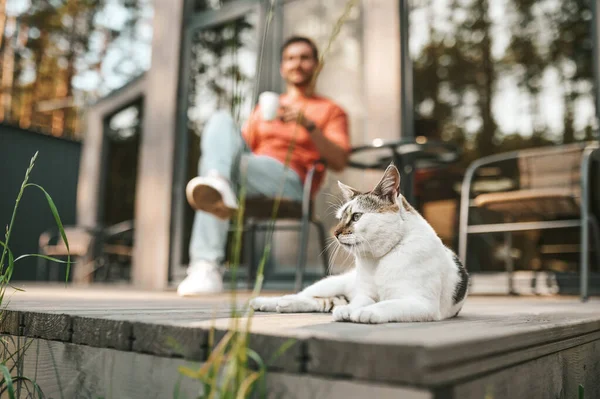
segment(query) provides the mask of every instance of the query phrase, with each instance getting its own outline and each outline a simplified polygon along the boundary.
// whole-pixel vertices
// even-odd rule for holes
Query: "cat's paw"
[[[299,295],[287,295],[280,298],[276,305],[276,311],[280,313],[296,313],[315,312],[315,304],[313,298],[309,298],[303,297]]]
[[[333,317],[334,321],[348,321],[352,320],[350,318],[353,311],[353,307],[347,305],[345,306],[338,306],[334,308],[333,313]]]
[[[277,304],[280,298],[281,297],[257,297],[252,299],[249,304],[251,308],[256,311],[269,312],[276,312]]]
[[[389,321],[387,317],[378,310],[369,309],[367,308],[360,308],[353,311],[350,316],[350,320],[353,322],[367,324],[377,324],[386,323]]]

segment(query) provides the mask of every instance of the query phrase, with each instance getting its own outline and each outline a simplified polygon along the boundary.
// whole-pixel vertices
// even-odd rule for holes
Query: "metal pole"
[[[400,61],[401,73],[401,128],[400,137],[414,137],[414,123],[413,78],[412,61],[410,57],[409,46],[409,15],[410,9],[408,0],[400,0],[400,49],[401,63]]]
[[[597,0],[592,0],[591,3],[592,18],[591,22],[592,26],[591,26],[593,49],[593,59],[595,98],[596,104],[596,115],[597,123],[600,123],[600,49],[599,50],[600,42],[599,38],[600,28],[599,26],[600,22],[600,17],[599,12],[600,8],[598,5]]]

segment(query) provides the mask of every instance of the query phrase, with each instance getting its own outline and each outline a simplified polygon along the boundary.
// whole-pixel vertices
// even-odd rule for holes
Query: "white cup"
[[[271,121],[276,118],[279,106],[279,94],[272,92],[267,91],[259,94],[259,103],[263,120],[267,121]]]

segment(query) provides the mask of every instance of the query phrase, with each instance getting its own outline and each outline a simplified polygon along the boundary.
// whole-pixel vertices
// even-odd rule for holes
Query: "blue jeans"
[[[218,111],[207,123],[201,137],[201,155],[199,165],[199,176],[205,176],[210,170],[215,170],[223,177],[230,181],[234,190],[245,184],[247,197],[262,195],[270,197],[275,197],[279,194],[281,182],[285,174],[285,183],[283,189],[283,197],[294,200],[301,201],[303,188],[301,179],[296,172],[290,169],[285,169],[284,164],[277,160],[266,156],[255,155],[249,151],[231,115],[225,111]],[[221,262],[225,259],[225,251],[229,221],[225,221],[203,211],[196,211],[189,249],[190,257],[190,263],[201,260]],[[240,182],[240,165],[244,165],[246,172],[246,182]]]

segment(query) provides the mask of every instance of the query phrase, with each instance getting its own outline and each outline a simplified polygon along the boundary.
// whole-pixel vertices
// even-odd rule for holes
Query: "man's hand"
[[[291,122],[300,124],[302,126],[308,131],[312,140],[322,157],[327,163],[328,167],[336,171],[341,171],[346,166],[348,155],[346,151],[328,139],[321,130],[317,127],[315,123],[304,116],[299,108],[287,106],[280,106],[278,117],[285,123]]]
[[[285,123],[292,122],[296,122],[302,126],[310,132],[314,131],[316,127],[315,123],[310,120],[304,116],[302,112],[298,108],[287,106],[281,106],[279,112],[279,118]]]

